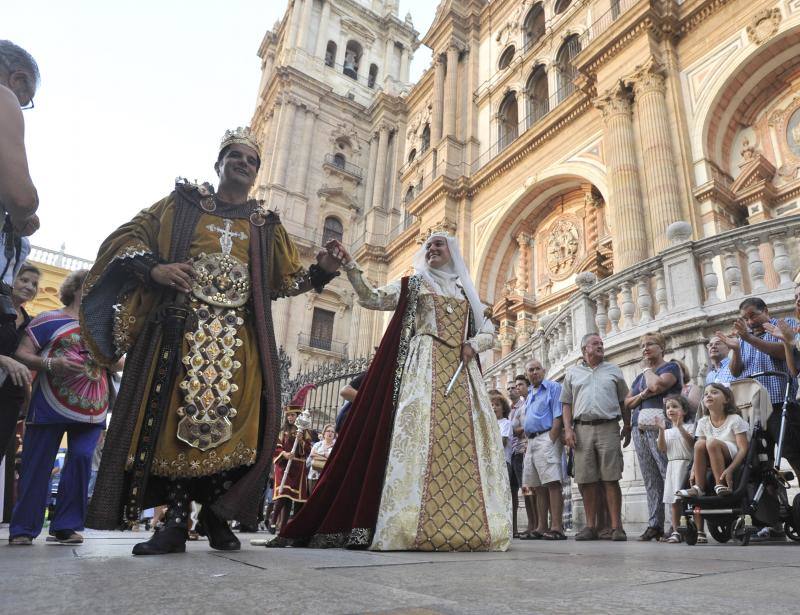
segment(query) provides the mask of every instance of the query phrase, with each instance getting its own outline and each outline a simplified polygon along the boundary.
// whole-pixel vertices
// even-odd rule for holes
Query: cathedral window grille
[[[336,59],[337,51],[337,44],[333,41],[328,41],[325,56],[325,65],[329,67],[334,67]]]
[[[330,350],[332,345],[334,321],[335,315],[333,311],[326,310],[319,308],[314,308],[312,322],[310,340],[310,347],[326,350]]]
[[[549,98],[547,74],[544,65],[539,64],[535,67],[531,73],[526,85],[527,107],[527,126],[530,126],[537,122],[549,112]]]
[[[410,186],[406,192],[404,201],[406,205],[407,204],[411,203],[414,199],[414,187]]]
[[[340,153],[336,153],[333,157],[333,164],[340,169],[344,169],[346,165],[346,159],[344,155]]]
[[[323,246],[332,239],[339,241],[342,241],[343,237],[343,225],[338,219],[332,216],[325,218],[322,242]]]
[[[545,35],[545,15],[542,3],[538,3],[529,10],[523,23],[523,34],[524,46],[526,50],[530,48],[538,42]]]
[[[363,48],[357,41],[351,40],[347,43],[345,54],[345,57],[343,67],[343,74],[355,80],[358,80],[358,75],[359,67],[363,53]]]
[[[500,57],[498,65],[498,70],[502,70],[507,69],[514,57],[515,51],[514,45],[511,45],[503,51]]]
[[[421,138],[420,150],[420,154],[425,152],[430,146],[430,124],[426,124],[423,130]]]
[[[375,63],[370,65],[368,80],[368,88],[374,88],[376,83],[378,72],[378,67]]]
[[[554,11],[556,14],[560,14],[564,13],[571,4],[571,0],[557,0],[557,1],[554,7]]]
[[[558,52],[556,58],[557,81],[558,89],[557,96],[559,104],[575,91],[576,87],[574,81],[578,75],[577,69],[574,65],[573,60],[581,50],[578,34],[573,34],[565,39]]]
[[[518,109],[516,92],[508,92],[501,103],[498,115],[498,144],[499,150],[502,150],[518,137]]]
[[[610,6],[611,12],[612,20],[616,20],[619,16],[621,12],[620,5],[620,0],[611,0]]]

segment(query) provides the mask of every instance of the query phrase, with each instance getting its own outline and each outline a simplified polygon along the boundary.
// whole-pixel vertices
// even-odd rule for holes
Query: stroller
[[[732,382],[731,386],[736,404],[749,425],[748,438],[750,444],[745,460],[735,472],[733,493],[724,496],[708,495],[683,499],[686,521],[685,540],[688,545],[696,545],[699,531],[692,515],[700,513],[712,537],[721,544],[733,539],[743,545],[749,544],[750,538],[761,527],[782,523],[787,536],[795,541],[800,541],[800,493],[789,505],[787,492],[794,473],[780,470],[781,455],[790,399],[791,380],[789,375],[781,372],[767,371],[753,374],[750,378]],[[775,376],[785,379],[786,385],[782,411],[780,438],[773,458],[773,445],[765,427],[773,409],[767,391],[755,378]],[[753,523],[746,523],[748,515]],[[714,484],[713,477],[707,484]]]

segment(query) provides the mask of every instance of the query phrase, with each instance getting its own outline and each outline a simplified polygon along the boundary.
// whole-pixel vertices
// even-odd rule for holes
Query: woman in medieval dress
[[[361,269],[339,242],[328,246],[329,253],[343,264],[363,308],[396,311],[352,408],[351,415],[308,503],[269,546],[349,547],[376,550],[469,551],[507,550],[511,538],[510,495],[500,435],[476,359],[479,353],[494,347],[494,328],[484,311],[459,250],[456,238],[437,232],[424,243],[414,260],[416,274],[375,290],[366,280]],[[461,360],[466,363],[449,394],[445,391]]]

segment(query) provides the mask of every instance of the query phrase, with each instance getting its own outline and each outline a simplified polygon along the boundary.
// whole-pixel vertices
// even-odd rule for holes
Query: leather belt
[[[550,429],[546,430],[529,433],[527,433],[527,435],[528,439],[532,439],[536,438],[536,437],[546,433],[549,433]]]
[[[611,422],[618,422],[622,418],[618,415],[617,417],[608,419],[584,420],[578,419],[574,419],[573,423],[581,425],[587,425],[594,426]]]

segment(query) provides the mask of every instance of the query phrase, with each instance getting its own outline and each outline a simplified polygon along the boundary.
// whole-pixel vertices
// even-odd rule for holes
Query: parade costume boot
[[[198,516],[199,525],[198,532],[208,537],[209,544],[214,550],[231,551],[235,551],[241,548],[240,542],[234,534],[226,521],[218,517],[211,509],[209,505],[204,505],[201,510]]]
[[[133,555],[160,555],[172,553],[181,553],[186,551],[185,544],[188,538],[188,514],[190,505],[188,495],[183,485],[175,480],[170,486],[168,492],[168,503],[165,515],[165,525],[163,529],[156,531],[148,541],[136,544],[132,551]]]
[[[234,534],[226,520],[222,519],[212,511],[210,502],[219,498],[231,487],[231,482],[227,471],[223,471],[210,477],[210,493],[198,516],[198,533],[208,537],[209,544],[214,550],[235,551],[241,549],[241,543]]]

